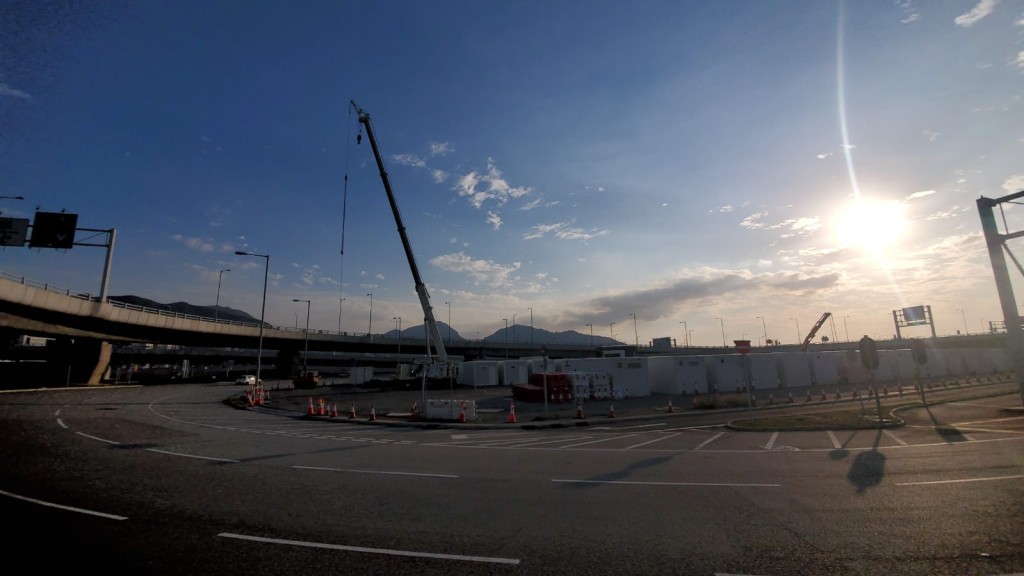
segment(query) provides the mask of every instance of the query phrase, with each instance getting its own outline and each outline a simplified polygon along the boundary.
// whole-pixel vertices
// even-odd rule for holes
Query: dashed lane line
[[[772,450],[777,439],[779,435],[779,431],[773,432],[766,445],[763,448],[767,450]]]
[[[0,494],[12,498],[40,505],[68,511],[90,515],[115,520],[124,520],[128,519],[127,517],[110,514],[86,509],[67,506],[23,496],[5,491],[0,490]]]
[[[883,428],[882,431],[884,434],[902,446],[907,446],[907,442],[902,439],[889,430]]]
[[[604,438],[593,440],[587,442],[583,442],[560,447],[560,449],[569,449],[577,447],[582,446],[615,440],[623,439],[635,436],[634,434],[626,434],[628,435],[616,436],[611,436]]]
[[[959,479],[935,481],[909,482],[903,483],[896,483],[897,486],[908,486],[931,485],[951,484],[1003,480],[1020,479],[1024,478],[1024,475],[1016,475],[1012,476],[988,477],[977,478]]]
[[[315,467],[294,465],[292,468],[305,470],[324,471],[349,473],[372,474],[425,477],[444,478],[459,478],[459,476],[446,474],[425,473],[394,471],[366,470],[356,469],[345,469],[325,467]]]
[[[782,484],[756,483],[712,483],[690,482],[667,482],[645,481],[613,481],[591,480],[561,479],[552,479],[551,481],[555,483],[563,483],[623,485],[667,486],[706,487],[750,487],[773,488],[781,488]]]
[[[834,449],[838,450],[842,448],[842,444],[841,443],[835,434],[832,430],[827,430],[827,433],[833,445]]]

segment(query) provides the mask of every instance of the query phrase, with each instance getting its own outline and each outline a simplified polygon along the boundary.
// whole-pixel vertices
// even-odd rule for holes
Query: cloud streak
[[[966,13],[957,16],[954,20],[955,24],[962,27],[970,27],[982,19],[990,15],[993,11],[999,0],[981,0],[973,9]]]
[[[485,172],[473,171],[460,177],[455,187],[460,197],[467,197],[472,205],[479,209],[487,202],[494,202],[500,205],[506,204],[509,200],[522,197],[531,193],[532,187],[513,187],[503,177],[502,173],[497,167],[493,159],[488,159],[488,165]]]

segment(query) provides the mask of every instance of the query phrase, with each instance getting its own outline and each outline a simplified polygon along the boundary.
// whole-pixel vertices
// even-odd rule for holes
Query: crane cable
[[[342,313],[342,307],[344,299],[344,285],[343,281],[344,271],[344,256],[345,234],[347,211],[347,197],[349,174],[349,156],[350,144],[351,120],[352,111],[350,105],[348,110],[348,114],[345,155],[345,168],[343,192],[342,221],[341,242],[340,255],[341,257],[339,279],[339,315],[338,328],[341,333]]]

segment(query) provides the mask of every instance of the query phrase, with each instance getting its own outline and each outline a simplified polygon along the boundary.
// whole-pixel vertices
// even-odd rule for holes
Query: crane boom
[[[432,343],[440,362],[448,363],[448,357],[432,309],[427,290],[421,278],[392,188],[375,137],[372,127],[369,114],[362,110],[355,102],[350,102],[357,113],[359,122],[365,127],[391,208],[415,284],[415,290],[419,298],[424,315],[424,320],[427,327],[427,342],[428,356]]]
[[[803,351],[807,350],[809,344],[820,328],[821,328],[831,315],[831,312],[825,312],[819,319],[808,334],[804,340],[801,347]]]

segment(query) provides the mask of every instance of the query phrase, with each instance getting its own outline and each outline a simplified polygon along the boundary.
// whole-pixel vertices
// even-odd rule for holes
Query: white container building
[[[461,385],[477,387],[499,386],[498,362],[489,360],[476,361],[464,362],[462,365],[458,375],[458,383]]]
[[[676,395],[689,394],[706,394],[708,390],[708,375],[703,356],[661,356],[648,358],[648,371],[652,393]]]
[[[561,372],[589,372],[609,374],[613,394],[615,398],[650,396],[651,391],[647,366],[648,359],[635,357],[621,358],[603,358],[564,359]]]

